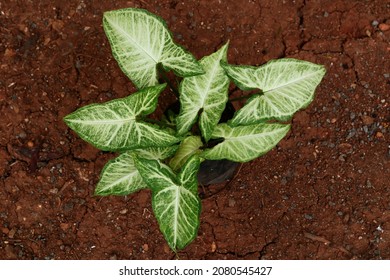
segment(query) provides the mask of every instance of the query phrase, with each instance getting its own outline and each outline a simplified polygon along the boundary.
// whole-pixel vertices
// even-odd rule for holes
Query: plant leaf
[[[200,221],[199,220],[201,205],[198,195],[197,177],[197,173],[200,164],[200,160],[198,156],[192,155],[184,165],[179,174],[177,175],[167,166],[156,160],[150,160],[139,157],[135,157],[136,166],[145,182],[152,190],[152,202],[153,210],[158,221],[162,232],[170,247],[175,251],[183,248],[196,237]]]
[[[200,156],[209,160],[215,160],[226,159],[237,162],[247,162],[264,154],[276,146],[279,141],[286,135],[290,128],[290,125],[286,124],[268,123],[263,123],[259,124],[245,126],[231,127],[226,124],[221,124],[216,127],[212,136],[213,139],[224,138],[224,141],[211,148],[204,151]]]
[[[142,189],[147,188],[147,186],[144,182],[135,165],[133,158],[134,154],[136,154],[144,158],[151,159],[164,159],[172,156],[178,148],[178,145],[167,147],[156,147],[139,149],[132,151],[127,151],[106,163],[101,173],[100,180],[95,189],[95,195],[105,196],[108,195],[127,195]]]
[[[138,118],[150,114],[155,110],[160,92],[165,88],[165,84],[141,90],[125,98],[117,99],[101,104],[93,104],[85,106],[66,116],[64,120],[68,126],[76,132],[81,138],[102,150],[111,151],[129,150],[146,147],[160,147],[169,146],[180,141],[177,137],[173,136],[169,132],[150,124],[139,120]]]
[[[201,111],[199,123],[203,137],[208,141],[224,110],[228,97],[229,80],[220,64],[221,61],[226,62],[227,56],[228,42],[216,52],[201,59],[200,62],[206,74],[185,78],[180,85],[180,92],[181,110],[179,115],[176,119],[178,131],[178,135],[184,135],[196,121],[199,112]]]
[[[108,195],[126,195],[147,187],[134,164],[133,156],[133,152],[125,152],[120,155],[114,159],[110,160],[104,167],[101,173],[100,180],[97,185],[95,189],[95,195],[105,196]]]
[[[175,171],[179,170],[187,160],[189,157],[196,153],[200,152],[199,148],[203,146],[203,144],[200,137],[198,136],[189,136],[182,141],[174,157],[170,160],[169,164],[171,168]]]
[[[290,119],[296,111],[306,107],[310,104],[314,97],[315,89],[322,79],[326,71],[323,66],[308,62],[289,58],[283,59],[273,60],[264,65],[257,68],[250,66],[238,66],[222,63],[222,67],[226,70],[227,75],[232,79],[237,86],[244,90],[256,89],[260,89],[263,93],[255,95],[248,100],[247,104],[238,111],[229,124],[233,126],[252,124],[274,119],[275,120],[286,121]]]
[[[158,84],[157,64],[161,63],[165,69],[170,69],[174,71],[176,75],[184,77],[202,74],[203,70],[192,54],[173,42],[172,37],[164,21],[159,17],[143,9],[128,8],[113,11],[105,12],[103,18],[103,27],[111,45],[112,51],[114,56],[122,70],[134,83],[138,88],[142,88]]]

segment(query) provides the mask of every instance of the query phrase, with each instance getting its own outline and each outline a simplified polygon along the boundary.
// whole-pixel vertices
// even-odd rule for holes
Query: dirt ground
[[[272,0],[150,1],[10,0],[0,2],[0,259],[345,259],[390,259],[390,0]],[[229,63],[260,65],[273,58],[294,57],[326,65],[327,74],[317,91],[315,100],[306,110],[298,113],[292,121],[292,131],[278,146],[265,156],[242,165],[235,178],[227,184],[210,185],[202,202],[201,224],[198,237],[187,247],[176,255],[167,246],[151,211],[150,192],[146,190],[124,197],[94,197],[93,192],[103,165],[115,155],[99,151],[83,141],[67,128],[61,119],[81,106],[126,96],[136,90],[121,71],[113,57],[101,25],[103,12],[124,7],[142,7],[165,18],[177,42],[200,58],[211,53],[230,39]],[[160,99],[164,105],[171,101],[171,93],[165,92]],[[242,91],[235,91],[233,97],[241,96]],[[233,104],[238,108],[244,101]]]

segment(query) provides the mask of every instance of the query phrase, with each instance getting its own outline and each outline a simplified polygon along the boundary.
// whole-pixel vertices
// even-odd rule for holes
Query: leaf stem
[[[163,67],[161,63],[158,63],[157,65],[157,69],[161,78],[167,83],[171,90],[175,95],[178,99],[179,97],[179,93],[177,89],[172,82],[168,77],[166,74],[167,73]]]

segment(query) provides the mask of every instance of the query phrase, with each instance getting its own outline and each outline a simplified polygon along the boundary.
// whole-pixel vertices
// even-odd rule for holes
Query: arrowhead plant
[[[325,67],[310,62],[289,58],[272,60],[260,67],[229,64],[227,60],[228,42],[215,52],[197,61],[192,54],[174,42],[171,34],[163,19],[145,10],[132,8],[104,12],[103,26],[111,46],[112,52],[121,69],[139,90],[124,98],[112,100],[106,103],[90,104],[75,111],[64,118],[65,123],[83,139],[103,151],[117,152],[118,156],[107,163],[103,169],[95,191],[97,196],[118,195],[128,195],[143,189],[150,189],[152,193],[152,207],[163,235],[173,251],[184,249],[197,235],[201,205],[198,190],[198,170],[203,161],[229,160],[236,162],[247,162],[253,160],[274,148],[290,129],[289,121],[296,112],[307,107],[313,99],[315,90],[325,73]],[[222,123],[221,117],[229,100],[229,86],[231,82],[243,90],[256,90],[243,107],[238,109],[231,120]],[[181,109],[160,120],[147,117],[157,109],[159,96],[168,84],[177,96]],[[177,90],[166,74],[169,70],[181,79]]]

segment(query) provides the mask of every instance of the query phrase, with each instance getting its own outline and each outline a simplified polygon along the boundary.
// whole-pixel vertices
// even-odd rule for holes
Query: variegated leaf
[[[135,166],[133,158],[134,154],[149,159],[165,159],[172,156],[178,148],[178,145],[167,147],[156,147],[140,149],[124,152],[114,159],[110,160],[104,167],[101,173],[100,180],[95,189],[95,195],[105,196],[106,195],[127,195],[147,187]]]
[[[115,158],[111,160],[106,164],[101,173],[101,177],[95,189],[95,195],[105,196],[106,195],[126,195],[147,187],[134,164],[133,156],[133,152],[125,152]]]
[[[179,148],[176,153],[174,157],[170,160],[169,164],[172,169],[176,171],[180,169],[190,156],[191,156],[196,153],[200,153],[200,152],[199,148],[203,146],[203,144],[200,137],[198,136],[189,136],[183,140],[180,144]]]
[[[215,127],[219,121],[228,99],[228,94],[229,80],[220,64],[221,61],[226,62],[228,44],[226,44],[216,52],[201,59],[200,62],[206,74],[185,78],[180,85],[180,94],[181,108],[180,113],[176,120],[179,135],[184,135],[196,121],[198,117],[198,113],[201,112],[199,123],[200,129],[204,138],[208,141]]]
[[[256,158],[264,154],[276,146],[279,141],[286,135],[290,128],[290,125],[286,124],[266,123],[245,126],[231,127],[226,124],[221,124],[216,127],[212,136],[213,139],[223,138],[224,140],[213,148],[205,150],[200,156],[206,159],[215,160],[226,159],[237,162],[247,162]]]
[[[142,88],[158,84],[157,64],[161,63],[163,67],[174,71],[176,75],[184,77],[202,74],[203,70],[192,54],[173,42],[171,34],[167,28],[166,23],[159,17],[145,10],[133,8],[127,8],[104,13],[103,22],[104,29],[110,42],[113,54],[122,70],[134,83],[138,88]]]
[[[315,89],[322,79],[326,71],[323,66],[308,62],[289,58],[283,59],[273,60],[264,65],[257,68],[250,66],[238,66],[222,63],[222,67],[226,70],[227,75],[232,79],[237,86],[244,90],[257,89],[262,90],[261,94],[257,94],[250,98],[244,107],[237,111],[230,123],[233,126],[252,124],[274,119],[273,120],[287,121],[299,110],[308,106],[314,98]]]
[[[155,110],[160,92],[165,88],[165,84],[147,88],[122,99],[117,99],[101,104],[94,104],[88,105],[77,110],[64,118],[65,123],[76,132],[81,138],[102,150],[110,151],[127,150],[148,147],[160,147],[169,146],[181,140],[172,135],[167,131],[145,122],[139,120],[140,117],[145,116],[151,113]]]
[[[200,163],[199,156],[193,155],[185,164],[178,175],[177,175],[167,166],[156,160],[149,160],[138,157],[135,160],[136,166],[147,185],[152,189],[152,204],[154,213],[158,221],[161,230],[170,247],[175,251],[183,248],[196,237],[200,221],[199,220],[201,205],[198,195],[197,173]]]

